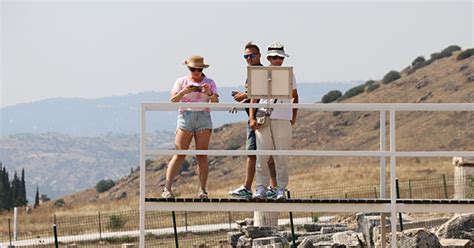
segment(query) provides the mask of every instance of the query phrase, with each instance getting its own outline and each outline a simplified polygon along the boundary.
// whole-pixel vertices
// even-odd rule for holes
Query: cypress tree
[[[26,193],[25,176],[25,171],[23,167],[22,171],[21,180],[20,188],[21,202],[20,202],[22,207],[23,206],[27,205],[28,202],[26,197]]]
[[[37,208],[35,207],[39,206],[39,186],[37,186],[37,188],[35,198],[34,208]]]
[[[12,207],[15,207],[20,205],[20,181],[17,175],[17,174],[16,170],[14,173],[14,177],[11,183],[12,195],[12,203],[13,203]]]
[[[8,172],[7,172],[5,167],[3,167],[3,179],[2,181],[4,189],[5,199],[4,204],[5,202],[5,209],[8,210],[12,208],[12,196],[11,189]]]
[[[0,163],[0,210],[2,210],[6,209],[6,199],[4,183],[4,175],[3,166],[1,162]]]

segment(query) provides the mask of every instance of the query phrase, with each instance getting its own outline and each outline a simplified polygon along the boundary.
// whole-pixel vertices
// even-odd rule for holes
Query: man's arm
[[[299,98],[298,94],[297,89],[293,89],[292,92],[292,103],[299,103]],[[292,118],[291,123],[293,126],[296,122],[297,114],[298,110],[297,108],[293,108]]]
[[[253,130],[258,129],[258,125],[255,118],[256,110],[255,108],[249,108],[249,125]],[[257,103],[258,101],[258,99],[251,99],[250,103]]]

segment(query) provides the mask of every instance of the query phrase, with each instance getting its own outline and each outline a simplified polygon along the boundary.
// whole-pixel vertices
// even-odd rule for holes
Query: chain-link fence
[[[82,243],[81,247],[93,246],[102,247],[101,244],[107,244],[107,247],[112,247],[116,243],[137,242],[139,226],[139,214],[138,210],[117,212],[98,212],[94,214],[75,216],[47,216],[42,219],[32,219],[22,216],[18,218],[29,219],[21,222],[17,225],[17,240],[30,240],[32,245],[40,245],[51,246],[50,241],[53,233],[52,224],[56,223],[60,243]],[[252,212],[175,212],[175,219],[179,242],[185,244],[183,247],[204,241],[217,244],[226,239],[226,232],[237,229],[236,221],[254,217]],[[474,195],[474,178],[470,177],[462,180],[444,176],[422,180],[407,180],[399,182],[399,190],[400,198],[415,198],[432,199],[453,198],[455,184],[468,182],[470,189],[469,195]],[[166,212],[146,212],[145,219],[147,234],[147,243],[154,244],[160,247],[174,246],[174,234],[172,213]],[[348,188],[334,188],[326,190],[307,189],[299,191],[292,191],[292,198],[379,198],[380,190],[379,185],[366,185]],[[0,230],[0,243],[7,243],[13,236],[13,223],[3,215]],[[317,213],[294,213],[293,218],[300,224],[318,219],[322,215]],[[288,213],[279,213],[278,217],[282,225],[288,225]],[[429,215],[409,215],[404,216],[410,218],[411,223],[416,219],[427,219]],[[391,195],[389,185],[387,185],[387,196]],[[450,215],[444,215],[443,218]]]

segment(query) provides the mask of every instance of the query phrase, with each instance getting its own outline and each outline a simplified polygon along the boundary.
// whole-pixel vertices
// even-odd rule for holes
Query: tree
[[[37,188],[35,198],[34,208],[37,208],[35,207],[39,206],[39,186],[37,186]]]
[[[23,206],[27,205],[28,201],[27,200],[26,193],[25,176],[25,171],[26,170],[22,169],[21,181],[20,188],[21,202],[20,202],[22,207]]]

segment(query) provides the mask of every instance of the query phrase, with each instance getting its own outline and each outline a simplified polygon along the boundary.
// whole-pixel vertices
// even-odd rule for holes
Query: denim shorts
[[[256,139],[255,130],[252,129],[248,123],[247,124],[247,132],[246,149],[249,150],[257,150]]]
[[[184,112],[179,112],[178,117],[177,124],[177,128],[180,129],[192,132],[201,131],[207,129],[213,130],[212,129],[212,122],[210,114],[210,112],[204,111],[182,111]]]

